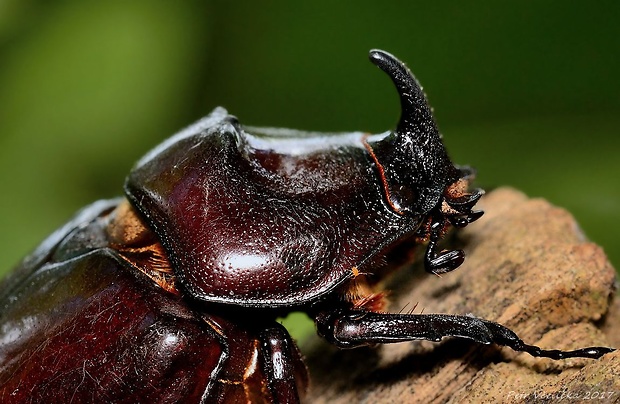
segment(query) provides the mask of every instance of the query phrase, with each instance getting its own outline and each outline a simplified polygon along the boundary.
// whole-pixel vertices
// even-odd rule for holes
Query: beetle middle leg
[[[305,368],[299,369],[303,365],[301,361],[301,356],[294,342],[284,327],[279,324],[273,324],[275,325],[262,331],[260,337],[263,368],[267,381],[268,386],[274,403],[299,403],[298,381],[303,389],[307,383],[307,377]]]
[[[244,402],[299,403],[299,395],[305,393],[308,382],[308,374],[297,347],[284,327],[272,320],[261,317],[252,318],[252,324],[240,325],[237,317],[225,318],[215,314],[201,314],[207,332],[212,335],[212,346],[218,346],[212,353],[219,357],[218,363],[210,373],[208,385],[202,396],[201,403]],[[267,320],[266,325],[260,320]]]
[[[405,314],[379,313],[349,309],[335,312],[320,312],[316,317],[317,328],[321,335],[333,344],[342,348],[350,348],[379,343],[392,343],[416,340],[426,340],[438,342],[445,337],[453,337],[469,339],[482,344],[495,344],[509,347],[514,350],[526,352],[535,357],[545,357],[555,359],[562,359],[576,357],[581,357],[597,359],[615,349],[604,347],[590,347],[570,351],[554,350],[545,350],[533,345],[525,344],[513,331],[497,323],[469,316],[438,314]]]

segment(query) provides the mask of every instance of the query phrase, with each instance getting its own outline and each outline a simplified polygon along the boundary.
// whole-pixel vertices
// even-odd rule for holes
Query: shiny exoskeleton
[[[545,350],[523,343],[513,332],[499,324],[469,316],[426,314],[385,314],[384,293],[376,287],[379,280],[403,261],[400,246],[426,242],[425,267],[431,273],[442,274],[456,269],[465,259],[461,250],[439,251],[436,245],[450,227],[464,227],[483,215],[473,207],[484,192],[467,190],[474,171],[454,165],[449,159],[420,86],[405,65],[386,52],[371,50],[370,60],[390,76],[401,98],[402,116],[395,130],[373,135],[361,132],[330,134],[247,127],[222,108],[170,138],[141,159],[129,175],[125,184],[126,198],[94,203],[43,242],[0,286],[0,402],[267,402],[296,403],[307,387],[307,373],[296,345],[276,318],[294,310],[305,311],[315,320],[318,332],[335,346],[346,347],[424,339],[434,341],[450,336],[503,345],[538,356],[554,358],[581,357],[597,358],[612,350],[598,346],[571,351]]]

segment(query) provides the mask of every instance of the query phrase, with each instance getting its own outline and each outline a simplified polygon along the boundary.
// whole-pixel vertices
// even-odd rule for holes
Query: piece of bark
[[[486,213],[480,220],[457,234],[454,242],[468,253],[465,263],[454,272],[438,277],[425,274],[418,263],[411,269],[403,269],[391,280],[391,312],[408,311],[415,307],[415,312],[468,314],[498,322],[512,329],[527,343],[546,349],[574,349],[589,346],[620,346],[620,306],[613,303],[615,272],[600,247],[587,241],[571,214],[540,199],[529,199],[517,191],[505,188],[491,192],[478,203]],[[448,339],[440,343],[418,341],[349,350],[338,350],[317,338],[305,345],[312,382],[307,402],[320,403],[498,402],[551,401],[578,402],[589,398],[605,402],[620,401],[620,351],[613,352],[598,360],[578,358],[558,361],[536,358],[504,348],[480,345],[465,340]]]

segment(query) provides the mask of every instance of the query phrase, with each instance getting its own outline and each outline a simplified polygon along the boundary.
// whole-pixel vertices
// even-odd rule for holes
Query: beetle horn
[[[397,128],[387,136],[369,145],[374,151],[377,163],[381,164],[385,173],[386,193],[391,205],[401,212],[406,211],[416,214],[424,214],[430,211],[439,201],[445,187],[460,178],[461,174],[449,159],[425,96],[420,85],[405,64],[389,53],[381,50],[371,50],[369,55],[371,62],[387,73],[395,85],[399,94],[402,112]]]
[[[436,126],[433,119],[431,110],[428,104],[424,93],[419,83],[406,65],[391,54],[381,50],[370,50],[369,57],[372,63],[373,63],[389,75],[396,87],[401,100],[401,116],[397,131],[409,129],[413,129],[421,135],[431,135],[437,132]]]

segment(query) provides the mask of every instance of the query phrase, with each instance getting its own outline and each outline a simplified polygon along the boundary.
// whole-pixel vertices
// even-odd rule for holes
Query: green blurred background
[[[221,104],[247,124],[331,131],[363,130],[379,133],[393,126],[399,115],[397,95],[387,77],[366,60],[369,48],[385,48],[407,62],[425,87],[453,160],[479,168],[478,183],[486,189],[508,184],[571,210],[589,237],[603,246],[617,268],[620,263],[619,238],[620,166],[620,2],[492,1],[470,3],[434,1],[379,2],[375,1],[251,2],[201,1],[66,1],[2,0],[0,8],[0,271],[5,271],[82,206],[97,199],[120,195],[125,175],[139,156],[173,133]]]

